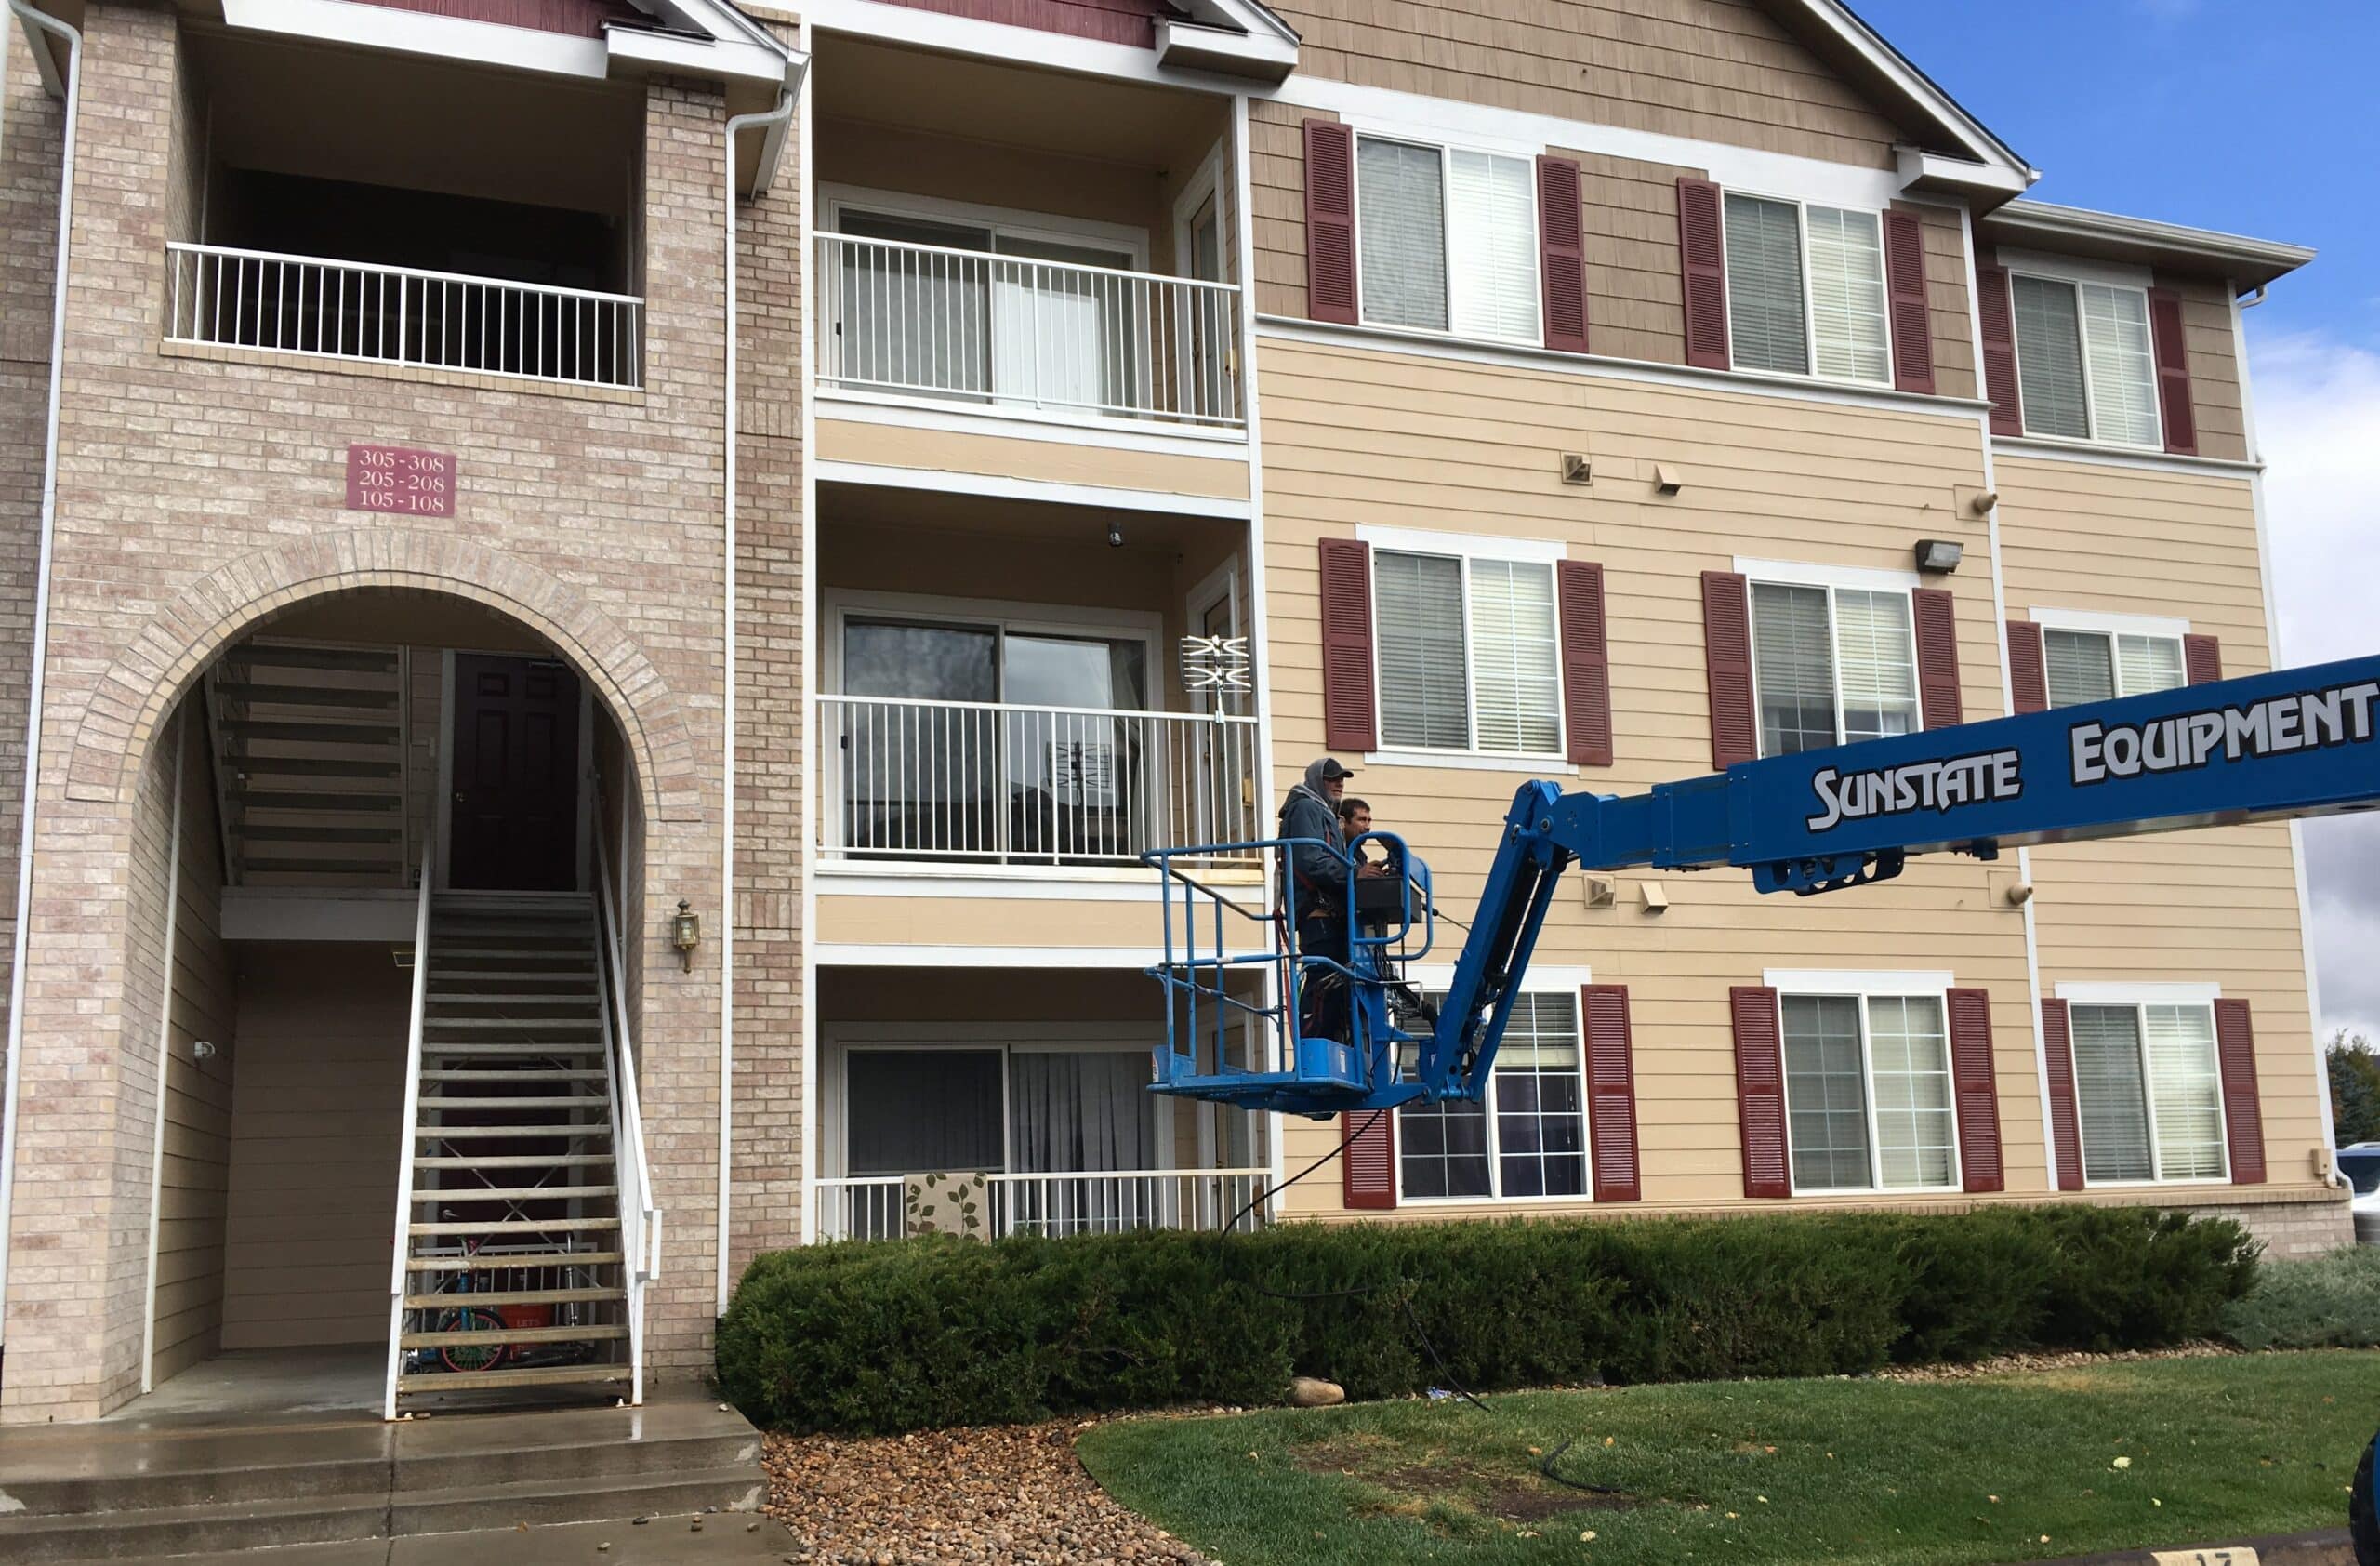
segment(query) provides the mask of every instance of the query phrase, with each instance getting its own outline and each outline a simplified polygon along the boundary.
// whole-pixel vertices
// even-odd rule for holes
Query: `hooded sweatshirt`
[[[1298,917],[1343,913],[1348,868],[1343,856],[1344,842],[1336,808],[1325,791],[1324,771],[1328,757],[1310,763],[1302,783],[1292,788],[1279,810],[1280,834],[1285,838],[1317,840],[1297,843],[1289,857],[1294,869],[1293,883],[1283,894]]]

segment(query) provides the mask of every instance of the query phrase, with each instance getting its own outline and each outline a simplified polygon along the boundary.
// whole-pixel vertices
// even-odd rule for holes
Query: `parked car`
[[[2380,1142],[2365,1141],[2338,1149],[2337,1166],[2352,1186],[2351,1210],[2358,1243],[2380,1244]]]

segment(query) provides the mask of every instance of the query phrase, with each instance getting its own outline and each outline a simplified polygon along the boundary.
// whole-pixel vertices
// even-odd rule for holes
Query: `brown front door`
[[[574,673],[555,661],[459,653],[456,657],[449,884],[458,890],[567,891],[575,888],[579,693]]]

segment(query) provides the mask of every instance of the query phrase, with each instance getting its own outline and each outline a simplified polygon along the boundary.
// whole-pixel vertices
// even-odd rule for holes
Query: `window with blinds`
[[[2220,1079],[2212,1008],[2204,1005],[2075,1005],[2069,1008],[2069,1033],[2075,1066],[2077,1114],[2085,1178],[2095,1181],[2220,1180],[2228,1174]]]
[[[1881,384],[1891,380],[1888,302],[1880,215],[1728,192],[1724,205],[1731,359],[1738,367]]]
[[[2052,709],[2180,687],[2188,682],[2182,644],[2178,638],[2045,628],[2043,637],[2049,698]]]
[[[1919,725],[1916,660],[1909,594],[1891,591],[1753,582],[1751,589],[1754,675],[1763,755],[1784,755],[1854,740],[1912,733]]]
[[[1540,300],[1534,173],[1531,160],[1469,150],[1365,137],[1357,138],[1356,183],[1357,241],[1362,315],[1368,323],[1535,343],[1540,337]]]
[[[1551,756],[1562,750],[1559,634],[1553,567],[1542,562],[1511,562],[1374,550],[1375,630],[1381,738],[1389,747]]]
[[[2013,273],[2011,289],[2020,394],[2027,433],[2146,446],[2157,446],[2161,438],[2155,369],[2146,291],[2097,283],[2080,283]]]
[[[1796,1191],[1947,1188],[1956,1182],[1955,1121],[1944,1008],[1938,995],[1785,995],[1780,998],[1789,1152]]]
[[[1577,995],[1565,991],[1525,992],[1514,998],[1506,1032],[1491,1075],[1488,1105],[1459,1102],[1402,1107],[1398,1111],[1400,1176],[1404,1199],[1581,1197],[1588,1191],[1583,1063]],[[1408,1072],[1416,1067],[1410,1045],[1403,1062]]]

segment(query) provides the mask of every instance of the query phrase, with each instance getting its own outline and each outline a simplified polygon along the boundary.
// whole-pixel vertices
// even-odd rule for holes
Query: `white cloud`
[[[2293,335],[2251,344],[2251,366],[2257,437],[2268,465],[2266,490],[2282,656],[2289,664],[2307,664],[2380,652],[2380,354],[2316,335]],[[2343,1024],[2380,1039],[2380,814],[2309,822],[2304,831],[2313,916],[2311,935],[2326,1031]]]

